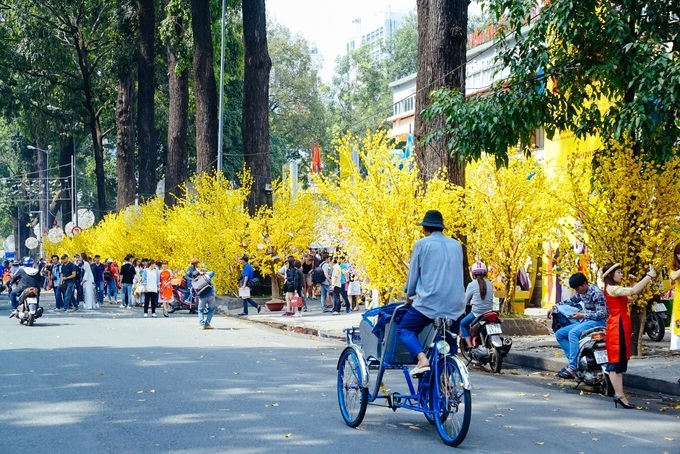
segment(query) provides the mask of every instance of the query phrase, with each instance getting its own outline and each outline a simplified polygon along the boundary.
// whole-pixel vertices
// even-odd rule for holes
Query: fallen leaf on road
[[[520,372],[513,370],[511,372],[512,375],[520,375]]]
[[[141,402],[145,402],[145,399],[139,399],[136,401]]]
[[[542,441],[538,441],[534,442],[536,445],[544,445],[544,442]]]
[[[272,407],[277,407],[280,405],[278,403],[274,403],[273,402]]]
[[[590,440],[594,441],[598,441],[598,438],[593,438]]]
[[[504,425],[501,427],[510,429],[513,427],[510,425]]]
[[[544,394],[543,395],[544,398],[547,398],[551,395],[548,393]]]
[[[98,372],[97,376],[98,374],[98,376],[102,376],[105,374],[102,372]]]
[[[528,394],[524,393],[518,393],[517,396],[522,397],[526,396]]]
[[[152,389],[148,392],[152,393],[155,393],[155,389]]]
[[[286,433],[288,434],[284,434],[284,438],[290,438],[292,435],[292,433]]]
[[[234,372],[234,375],[240,375],[240,372]]]
[[[504,415],[499,413],[494,415],[497,417],[504,417]]]
[[[664,437],[664,440],[669,441],[674,441],[674,438],[668,437]]]
[[[136,392],[138,393],[136,394],[141,394],[145,391],[141,390]]]

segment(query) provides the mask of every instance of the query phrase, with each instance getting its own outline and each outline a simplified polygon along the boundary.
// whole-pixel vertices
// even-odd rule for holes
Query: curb
[[[676,383],[642,376],[627,372],[624,375],[624,386],[646,391],[651,392],[669,395],[680,396],[680,383]],[[510,352],[506,357],[507,362],[514,365],[552,372],[557,372],[564,366],[564,358],[560,361],[519,353]]]
[[[650,392],[676,396],[680,396],[680,382],[676,383],[647,377],[628,372],[624,376],[624,386]],[[506,362],[517,366],[557,373],[564,365],[564,358],[555,359],[510,351],[505,359]],[[326,331],[315,328],[291,325],[285,323],[268,320],[260,320],[256,318],[246,318],[245,320],[288,332],[344,342],[345,336],[334,331]],[[222,314],[229,317],[237,318],[228,312],[229,308],[233,309],[242,307],[240,305],[232,307],[229,304],[217,307]],[[517,333],[513,335],[526,335],[526,331],[522,329],[522,334]],[[540,331],[540,323],[534,322],[538,326]]]

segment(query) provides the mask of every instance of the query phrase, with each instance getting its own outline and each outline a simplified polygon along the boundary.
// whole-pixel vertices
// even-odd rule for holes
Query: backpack
[[[286,272],[286,279],[284,285],[283,290],[287,292],[291,292],[295,290],[294,282],[295,280],[296,273],[296,269],[294,268],[289,268]]]
[[[320,266],[313,269],[311,278],[313,284],[320,284],[326,281],[326,277],[324,272],[322,268]]]
[[[212,284],[210,280],[207,276],[199,273],[196,277],[192,278],[192,287],[196,294],[200,296],[204,296],[210,292],[213,288]]]
[[[110,281],[112,277],[112,274],[110,270],[108,269],[106,269],[103,273],[103,279],[106,281]]]

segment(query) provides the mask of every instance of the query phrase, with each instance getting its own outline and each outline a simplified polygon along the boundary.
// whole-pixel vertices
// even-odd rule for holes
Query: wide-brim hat
[[[420,226],[431,227],[446,229],[445,225],[443,223],[443,217],[441,213],[437,210],[428,210],[425,215],[422,222],[416,224]]]
[[[606,271],[602,273],[602,279],[603,279],[616,270],[622,267],[620,263],[614,263]]]

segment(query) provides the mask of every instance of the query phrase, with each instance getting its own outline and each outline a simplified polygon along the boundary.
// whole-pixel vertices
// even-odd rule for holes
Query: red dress
[[[160,271],[160,299],[163,301],[172,301],[172,294],[173,290],[170,284],[170,280],[172,279],[172,274],[169,270],[165,269]]]
[[[631,355],[632,330],[630,317],[628,311],[628,296],[632,293],[630,288],[615,286],[609,286],[605,291],[605,299],[609,315],[606,328],[606,341],[608,357],[608,363],[613,364],[618,363],[623,370],[613,370],[617,372],[625,372],[626,367]],[[610,294],[610,289],[615,296]]]

